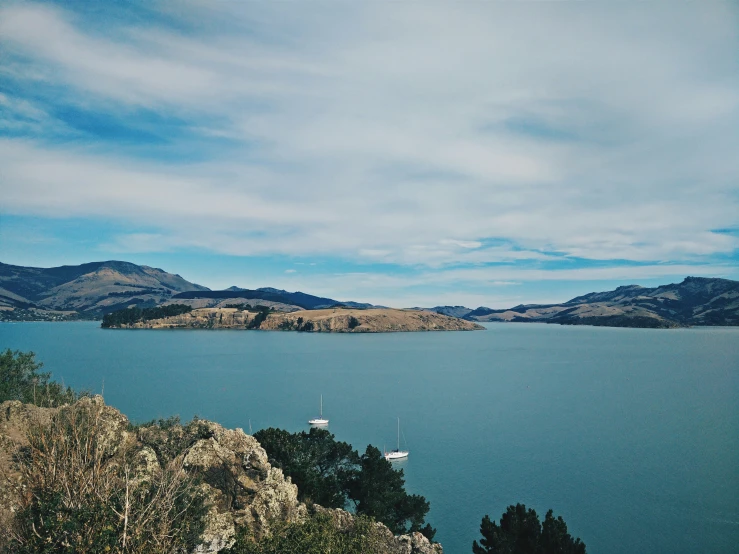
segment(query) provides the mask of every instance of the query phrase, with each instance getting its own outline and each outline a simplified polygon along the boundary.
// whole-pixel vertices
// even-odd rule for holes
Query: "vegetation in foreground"
[[[208,507],[197,478],[184,470],[181,452],[209,434],[206,423],[196,419],[183,426],[177,416],[126,429],[155,452],[160,465],[152,472],[132,443],[112,441],[104,404],[93,399],[75,402],[86,395],[52,381],[33,354],[7,350],[0,354],[0,401],[16,400],[42,407],[60,407],[45,421],[38,421],[29,427],[25,446],[11,459],[0,459],[0,477],[5,485],[19,487],[21,504],[10,520],[0,521],[0,551],[4,554],[103,554],[107,553],[156,554],[192,552],[201,539]],[[406,494],[402,470],[396,471],[372,445],[360,456],[349,444],[337,441],[326,429],[293,434],[277,429],[268,429],[254,434],[269,453],[270,460],[298,483],[301,500],[329,507],[353,506],[356,515],[351,525],[342,527],[326,512],[315,512],[305,523],[282,522],[267,537],[255,538],[248,528],[241,528],[232,547],[225,554],[340,553],[351,554],[385,552],[374,521],[383,521],[395,534],[418,530],[432,538],[435,530],[423,521],[429,506],[424,497]],[[486,515],[481,524],[482,540],[473,542],[472,554],[586,554],[585,544],[569,535],[565,521],[548,511],[542,525],[535,511],[520,504],[510,506],[497,524]]]
[[[67,387],[51,380],[51,372],[40,372],[43,364],[35,361],[35,354],[31,352],[24,353],[7,349],[0,354],[0,403],[9,400],[16,400],[42,407],[55,407],[71,403],[84,396],[90,396],[87,392],[76,393],[71,387]]]
[[[156,553],[190,552],[196,547],[204,527],[205,501],[197,486],[197,480],[186,472],[181,458],[176,459],[154,472],[148,472],[130,444],[120,450],[106,435],[104,404],[89,402],[86,406],[79,403],[63,407],[45,424],[39,423],[32,426],[28,434],[29,445],[16,461],[15,469],[20,473],[22,482],[30,485],[21,497],[21,505],[16,517],[2,532],[7,551],[22,554],[51,554]]]
[[[290,553],[313,554],[337,553],[344,554],[366,554],[382,551],[382,543],[377,533],[373,519],[363,516],[357,516],[352,527],[348,529],[340,529],[328,514],[314,514],[306,523],[288,523],[277,529],[270,536],[255,542],[246,530],[237,536],[235,544],[222,554],[286,554]]]
[[[299,499],[310,503],[314,502],[324,507],[345,509],[349,505],[355,513],[371,517],[383,523],[396,535],[419,531],[431,540],[437,531],[423,520],[430,509],[429,503],[423,496],[407,494],[403,469],[395,470],[377,448],[369,445],[361,456],[347,443],[335,440],[335,436],[325,429],[313,428],[309,432],[291,433],[280,429],[269,428],[253,434],[267,453],[271,464],[282,469],[298,487]]]

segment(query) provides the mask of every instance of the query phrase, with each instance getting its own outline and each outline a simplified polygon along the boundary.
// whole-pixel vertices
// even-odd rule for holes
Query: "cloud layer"
[[[131,253],[193,250],[240,256],[328,256],[362,264],[389,264],[449,276],[454,269],[490,272],[490,264],[503,264],[494,280],[516,280],[520,271],[560,270],[573,260],[706,265],[735,262],[739,239],[739,100],[737,7],[729,3],[396,3],[200,3],[110,8],[110,13],[23,2],[0,6],[0,189],[3,213],[34,217],[109,220],[130,229],[103,244],[111,251]]]

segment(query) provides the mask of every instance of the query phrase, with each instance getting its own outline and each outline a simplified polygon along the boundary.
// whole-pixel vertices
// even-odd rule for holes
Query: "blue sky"
[[[456,304],[505,307],[521,303],[562,301],[579,294],[630,283],[649,285],[678,281],[687,275],[739,277],[739,9],[734,3],[553,2],[211,2],[43,3],[2,1],[0,11],[0,261],[42,267],[116,258],[157,266],[213,288],[272,286],[396,306]]]

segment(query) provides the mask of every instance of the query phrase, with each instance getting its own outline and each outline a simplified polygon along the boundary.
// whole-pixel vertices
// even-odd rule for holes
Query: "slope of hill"
[[[164,302],[177,293],[188,291],[209,290],[205,287],[191,283],[180,276],[168,273],[160,269],[118,261],[106,261],[89,263],[76,266],[66,266],[51,268],[39,268],[16,266],[0,263],[0,315],[5,319],[35,319],[53,318],[48,314],[61,314],[61,318],[84,317],[94,317],[132,305],[153,306]],[[14,311],[22,311],[21,317]]]
[[[544,305],[520,305],[506,310],[495,310],[483,307],[471,311],[463,318],[476,321],[542,322],[581,325],[664,328],[691,326],[739,325],[739,281],[715,278],[688,277],[680,283],[665,285],[653,288],[647,288],[636,285],[621,286],[612,291],[591,293],[574,298],[562,304]]]

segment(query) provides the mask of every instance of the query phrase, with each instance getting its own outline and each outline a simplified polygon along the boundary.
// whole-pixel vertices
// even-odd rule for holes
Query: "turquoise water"
[[[128,331],[99,329],[97,323],[0,323],[0,347],[35,351],[55,377],[74,387],[104,390],[106,401],[137,421],[178,414],[185,420],[196,414],[231,427],[280,427],[292,430],[306,429],[305,421],[317,414],[320,393],[332,433],[362,450],[366,444],[395,446],[397,415],[411,454],[403,466],[410,491],[424,495],[433,505],[428,520],[438,528],[437,538],[449,554],[469,553],[483,514],[498,518],[508,504],[522,501],[542,515],[551,507],[566,520],[572,533],[584,539],[590,553],[735,553],[739,542],[739,328],[664,330],[616,329],[497,323],[480,332],[344,335],[225,331]]]

